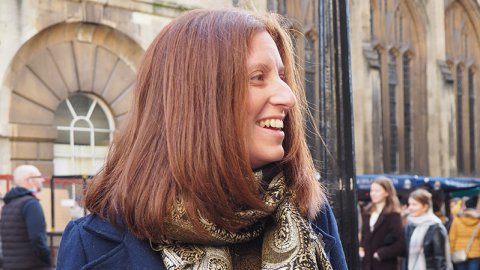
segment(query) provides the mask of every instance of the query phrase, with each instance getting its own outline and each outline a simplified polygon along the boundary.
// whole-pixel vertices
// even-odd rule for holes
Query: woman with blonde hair
[[[406,247],[406,256],[402,268],[404,270],[433,270],[452,269],[449,250],[448,238],[448,234],[446,229],[439,218],[433,212],[432,195],[427,190],[421,189],[417,189],[410,194],[408,202],[409,215],[408,219],[408,223],[405,229]]]
[[[396,191],[391,180],[386,177],[379,177],[372,182],[370,191],[371,203],[367,206],[366,213],[362,218],[363,222],[360,249],[360,255],[362,258],[362,270],[396,270],[398,266],[398,258],[404,253],[404,238],[400,206]]]
[[[192,10],[176,18],[163,29],[148,49],[139,70],[134,93],[134,101],[127,124],[113,142],[104,167],[87,191],[84,204],[92,214],[69,224],[62,238],[57,269],[97,268],[102,269],[346,269],[346,264],[335,220],[322,187],[315,177],[313,162],[305,140],[304,121],[305,97],[298,81],[291,41],[279,18],[273,15],[262,16],[236,9]]]

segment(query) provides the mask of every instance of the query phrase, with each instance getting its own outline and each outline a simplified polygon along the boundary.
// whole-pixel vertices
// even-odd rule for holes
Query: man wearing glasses
[[[15,187],[8,192],[4,198],[5,204],[2,211],[0,223],[0,228],[3,256],[3,265],[4,269],[51,269],[51,262],[49,250],[47,246],[46,229],[44,214],[36,195],[42,188],[42,183],[45,181],[40,172],[37,168],[31,165],[21,165],[15,169],[13,176]]]

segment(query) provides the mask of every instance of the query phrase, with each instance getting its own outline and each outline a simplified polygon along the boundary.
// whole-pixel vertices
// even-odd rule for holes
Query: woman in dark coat
[[[360,246],[360,256],[363,257],[362,264],[363,270],[381,270],[398,269],[398,257],[403,255],[405,247],[404,237],[401,217],[400,212],[400,204],[391,180],[385,177],[381,177],[374,180],[371,186],[370,195],[372,202],[366,209],[366,213],[363,217],[362,234]]]

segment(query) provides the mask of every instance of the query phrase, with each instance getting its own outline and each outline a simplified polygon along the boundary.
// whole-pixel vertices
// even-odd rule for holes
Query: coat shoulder
[[[315,219],[312,223],[314,230],[322,236],[323,241],[325,245],[325,251],[329,257],[331,264],[334,269],[347,269],[346,259],[345,256],[340,238],[337,225],[336,219],[332,210],[328,202],[323,205],[321,210]]]
[[[93,214],[69,223],[66,228],[62,238],[58,255],[57,269],[161,269],[165,269],[162,259],[159,253],[153,251],[150,246],[148,241],[139,239],[130,233],[120,221],[115,225],[97,215]]]
[[[96,215],[92,214],[69,223],[63,233],[58,255],[57,266],[58,269],[82,269],[89,265],[93,265],[99,260],[106,260],[111,254],[122,242],[125,234],[124,230],[116,228],[107,221]]]

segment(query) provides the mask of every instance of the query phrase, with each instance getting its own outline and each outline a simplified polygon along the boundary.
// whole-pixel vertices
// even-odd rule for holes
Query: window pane
[[[396,105],[397,107],[396,92],[397,81],[396,70],[396,58],[394,53],[390,52],[389,54],[388,67],[388,76],[389,110],[389,116],[390,126],[389,124],[390,132],[390,165],[389,172],[396,172],[398,168],[397,163],[398,146],[397,131],[397,124]]]
[[[468,80],[469,102],[469,139],[470,145],[469,143],[470,155],[470,172],[473,174],[476,170],[476,159],[475,155],[476,153],[476,149],[475,136],[476,138],[475,127],[476,118],[475,111],[475,104],[474,81],[474,73],[472,69],[469,69]]]
[[[90,132],[80,131],[75,131],[74,134],[74,144],[77,145],[90,145]]]
[[[411,108],[410,85],[410,61],[408,56],[404,54],[403,59],[403,68],[404,102],[404,142],[405,148],[404,152],[405,162],[405,171],[410,173],[412,162],[412,135],[411,112]]]
[[[103,132],[95,132],[95,145],[98,146],[108,146],[110,141],[110,137],[109,133]]]
[[[56,126],[69,126],[71,122],[73,119],[73,117],[70,112],[66,103],[66,101],[63,101],[58,107],[56,112],[55,115],[54,122]]]
[[[58,129],[56,143],[59,144],[69,144],[70,140],[69,135],[69,131],[59,130]]]
[[[76,121],[76,122],[74,127],[77,128],[77,127],[82,128],[90,128],[90,126],[87,121],[83,120],[80,120]]]
[[[463,109],[462,103],[463,95],[463,89],[462,70],[460,66],[457,66],[456,72],[457,86],[457,165],[459,173],[464,173],[464,159],[463,154],[464,156],[463,145],[463,113],[462,115]]]
[[[92,122],[95,128],[110,129],[107,117],[105,113],[101,107],[97,104],[92,114],[90,119]]]
[[[88,111],[90,107],[93,102],[93,100],[86,96],[82,95],[75,95],[68,98],[78,117],[79,116],[86,116]]]

